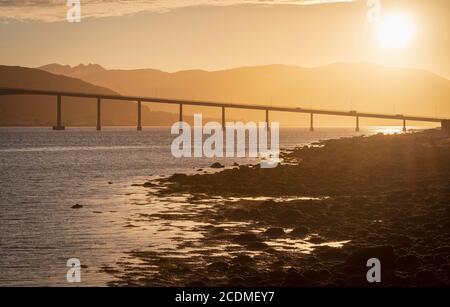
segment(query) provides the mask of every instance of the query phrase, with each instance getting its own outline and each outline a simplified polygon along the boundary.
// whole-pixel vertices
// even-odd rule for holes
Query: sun
[[[378,32],[378,38],[380,42],[382,47],[388,49],[400,49],[405,47],[411,40],[414,34],[414,27],[410,19],[406,15],[398,13],[393,13],[383,17],[379,25]]]

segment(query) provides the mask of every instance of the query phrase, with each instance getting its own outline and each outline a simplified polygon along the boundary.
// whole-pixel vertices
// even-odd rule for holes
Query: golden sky
[[[67,8],[64,0],[0,0],[0,64],[28,66],[34,67],[50,63],[57,63],[75,65],[82,63],[97,63],[109,68],[153,68],[171,71],[190,69],[202,69],[213,70],[243,66],[271,64],[289,64],[311,67],[337,62],[368,62],[386,65],[425,69],[450,79],[450,0],[381,0],[381,16],[386,20],[393,16],[392,22],[370,23],[367,18],[367,0],[344,1],[230,0],[109,1],[91,0],[82,1],[82,19],[80,23],[68,23],[65,19]]]

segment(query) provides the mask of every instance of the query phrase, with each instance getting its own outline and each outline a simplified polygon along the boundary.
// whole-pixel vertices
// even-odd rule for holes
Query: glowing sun
[[[413,36],[414,32],[414,27],[411,21],[408,17],[402,14],[394,13],[383,17],[379,25],[378,32],[378,38],[383,48],[392,49],[397,49],[404,48],[411,40]]]

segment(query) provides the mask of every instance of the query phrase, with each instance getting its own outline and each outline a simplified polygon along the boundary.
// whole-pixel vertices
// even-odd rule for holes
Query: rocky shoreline
[[[184,257],[166,257],[151,251],[130,251],[128,262],[121,263],[121,269],[103,268],[116,277],[111,286],[357,286],[450,286],[450,138],[434,129],[416,133],[397,135],[380,135],[330,140],[299,148],[283,154],[284,163],[273,169],[261,169],[257,166],[241,166],[211,174],[184,175],[180,173],[145,186],[164,185],[155,195],[159,197],[188,193],[190,205],[215,197],[222,199],[191,215],[164,216],[165,219],[177,218],[205,223],[200,230],[202,237],[199,242],[184,242],[197,246],[203,253]],[[365,276],[368,270],[366,263],[369,258],[378,258],[381,263],[381,283],[369,284]],[[212,245],[226,250],[223,254],[207,252]],[[229,201],[232,196],[238,200]],[[262,196],[270,199],[257,199]]]

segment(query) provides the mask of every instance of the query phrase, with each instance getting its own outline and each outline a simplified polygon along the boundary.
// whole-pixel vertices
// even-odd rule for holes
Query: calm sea
[[[0,128],[0,286],[12,285],[31,286],[71,285],[66,282],[67,260],[74,257],[83,262],[82,285],[104,285],[112,278],[98,269],[104,265],[115,263],[126,252],[136,249],[163,246],[168,249],[174,244],[172,237],[183,235],[195,237],[195,233],[189,234],[189,228],[182,228],[182,233],[176,233],[176,225],[164,224],[166,232],[158,231],[157,224],[137,229],[129,226],[132,215],[172,208],[177,201],[179,210],[188,205],[179,200],[156,201],[149,199],[147,188],[131,185],[142,183],[154,176],[169,175],[175,173],[197,172],[199,168],[208,168],[215,160],[200,158],[173,158],[170,151],[172,137],[168,128],[147,128],[138,133],[132,128],[106,128],[99,133],[91,128],[74,128],[59,132],[44,128]],[[280,133],[280,147],[287,148],[320,140],[357,135],[352,128],[322,128],[312,133],[305,129],[282,129]],[[368,135],[382,131],[397,132],[398,128],[373,127],[361,131],[358,135]],[[235,162],[242,164],[252,162],[249,158],[218,160],[228,166]],[[74,204],[83,205],[82,209],[71,209]]]

